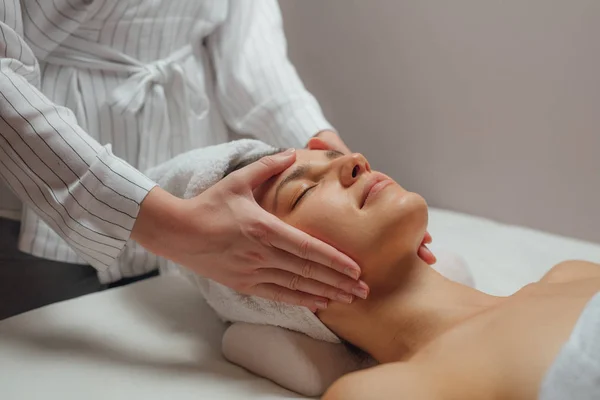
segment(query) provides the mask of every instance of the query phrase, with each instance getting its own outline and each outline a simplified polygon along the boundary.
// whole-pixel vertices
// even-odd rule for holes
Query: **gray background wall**
[[[449,0],[281,0],[290,55],[307,86],[321,102],[325,112],[352,148],[365,154],[374,167],[388,173],[409,189],[423,194],[431,205],[600,242],[600,1],[594,0]]]

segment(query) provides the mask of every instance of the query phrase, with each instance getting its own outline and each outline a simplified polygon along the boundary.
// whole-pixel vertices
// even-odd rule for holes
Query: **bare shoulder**
[[[390,363],[346,375],[335,382],[322,398],[324,400],[380,400],[406,398],[406,399],[437,400],[441,399],[432,379],[428,379],[424,370],[413,366],[409,363]]]
[[[600,278],[600,264],[586,261],[576,260],[568,260],[560,263],[554,266],[540,281],[546,283],[554,283],[567,282],[593,278]]]

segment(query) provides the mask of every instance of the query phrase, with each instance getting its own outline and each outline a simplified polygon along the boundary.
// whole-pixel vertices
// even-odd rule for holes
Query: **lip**
[[[360,208],[362,209],[367,203],[369,201],[378,193],[387,186],[393,182],[388,177],[381,175],[377,175],[372,178],[365,184],[362,195]]]

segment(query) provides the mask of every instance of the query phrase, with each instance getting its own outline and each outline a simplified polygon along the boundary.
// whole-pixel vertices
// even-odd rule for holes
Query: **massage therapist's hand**
[[[295,151],[290,151],[264,158],[231,174],[195,198],[186,200],[180,199],[157,187],[150,192],[142,203],[138,218],[132,232],[132,238],[150,251],[189,268],[198,273],[243,293],[307,307],[313,310],[325,308],[328,299],[351,300],[350,292],[357,287],[368,289],[364,283],[357,281],[361,271],[354,261],[330,246],[287,224],[261,208],[254,199],[253,190],[273,176],[282,172],[295,162]]]
[[[332,131],[325,130],[318,133],[315,137],[321,139],[326,146],[324,146],[324,149],[329,150],[336,150],[342,153],[346,154],[350,154],[351,152],[349,148],[337,133]]]

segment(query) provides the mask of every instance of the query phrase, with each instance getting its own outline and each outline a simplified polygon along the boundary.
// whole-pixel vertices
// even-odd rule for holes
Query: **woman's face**
[[[257,200],[263,208],[293,226],[331,245],[351,257],[363,267],[363,278],[369,273],[364,267],[385,262],[393,262],[404,257],[409,253],[416,254],[425,232],[427,224],[427,204],[421,196],[407,191],[389,177],[379,172],[372,171],[366,159],[360,154],[343,154],[335,151],[315,149],[314,143],[313,149],[297,150],[296,162],[281,174],[265,184],[257,194]]]

